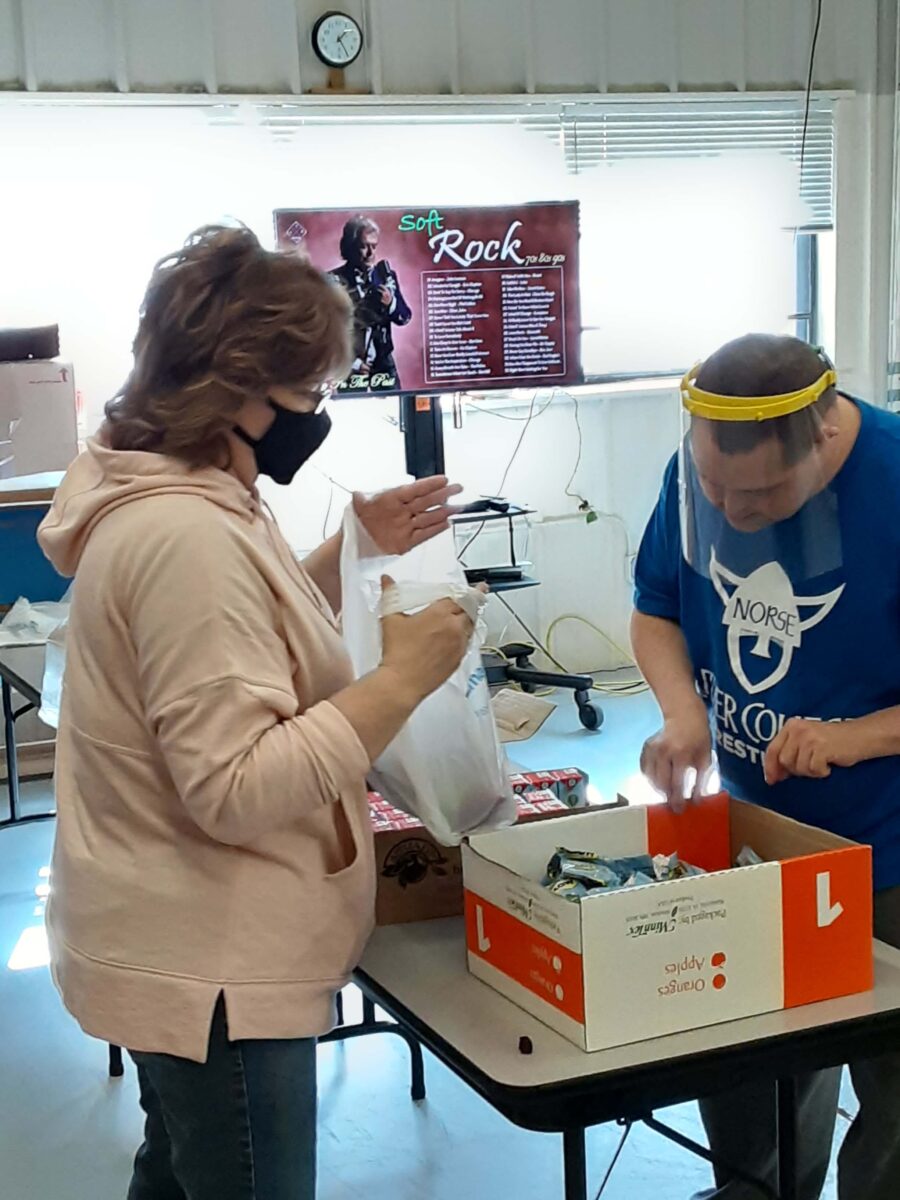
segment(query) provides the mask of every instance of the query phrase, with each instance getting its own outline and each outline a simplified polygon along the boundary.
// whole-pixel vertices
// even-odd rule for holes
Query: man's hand
[[[851,767],[862,759],[859,751],[857,721],[827,722],[793,718],[786,722],[782,729],[769,745],[764,761],[764,770],[767,784],[774,785],[792,776],[819,779],[830,776],[832,766]]]
[[[389,288],[382,286],[379,290],[381,301],[385,308],[390,309],[394,299],[393,294]]]
[[[688,798],[698,799],[711,764],[711,736],[706,708],[699,698],[676,715],[667,718],[662,729],[645,743],[641,756],[641,769],[655,788],[665,796],[668,803],[676,812],[683,811]],[[686,774],[691,770],[695,773],[691,796],[685,797]]]
[[[380,550],[387,554],[401,555],[449,528],[449,518],[455,509],[446,502],[462,490],[459,485],[451,484],[445,476],[434,476],[368,497],[356,492],[353,498],[354,510],[369,534]]]

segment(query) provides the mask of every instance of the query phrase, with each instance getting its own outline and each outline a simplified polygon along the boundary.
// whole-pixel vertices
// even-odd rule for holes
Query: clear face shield
[[[679,496],[683,555],[690,566],[712,583],[721,600],[732,662],[742,685],[751,694],[773,686],[786,674],[804,629],[821,621],[836,601],[827,588],[806,586],[841,567],[842,553],[836,494],[828,484],[835,473],[828,446],[837,431],[834,406],[824,411],[818,401],[836,382],[834,370],[822,355],[822,375],[810,385],[792,393],[753,397],[716,395],[697,387],[698,366],[687,373],[681,385],[683,427],[679,453]]]

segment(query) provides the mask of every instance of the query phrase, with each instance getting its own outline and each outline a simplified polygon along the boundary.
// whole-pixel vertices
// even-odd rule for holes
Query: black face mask
[[[235,432],[254,450],[258,471],[282,486],[291,483],[297,472],[320,447],[331,430],[331,421],[327,412],[305,413],[289,410],[269,399],[269,403],[275,413],[275,419],[262,437],[254,439],[237,426]]]

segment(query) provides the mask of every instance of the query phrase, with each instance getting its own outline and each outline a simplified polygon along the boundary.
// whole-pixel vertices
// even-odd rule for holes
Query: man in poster
[[[358,215],[345,223],[339,249],[345,262],[330,273],[349,294],[354,306],[354,363],[349,377],[341,390],[399,391],[401,386],[395,362],[392,327],[408,325],[413,315],[402,294],[397,276],[386,259],[376,260],[380,231],[376,223],[363,215]]]

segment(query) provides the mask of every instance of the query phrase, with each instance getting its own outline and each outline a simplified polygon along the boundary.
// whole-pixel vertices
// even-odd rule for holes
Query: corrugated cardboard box
[[[8,439],[8,444],[0,445],[0,459],[10,459],[6,469],[14,475],[65,470],[77,454],[77,428],[76,395],[72,365],[51,360],[28,360],[20,362],[0,362],[0,440]]]
[[[870,989],[873,977],[871,849],[721,795],[676,815],[663,805],[570,814],[562,831],[552,822],[476,836],[462,848],[469,966],[472,973],[586,1050],[595,1050]],[[575,903],[550,893],[538,882],[558,845],[613,857],[671,852],[711,873],[612,892]],[[729,869],[743,845],[750,845],[765,861],[761,865]]]
[[[379,926],[461,915],[463,911],[463,888],[460,849],[440,846],[416,819],[393,807],[376,793],[369,793],[370,813],[374,835],[378,882],[376,908],[376,919]],[[568,813],[568,807],[552,793],[533,792],[518,801],[519,821],[530,821]]]

